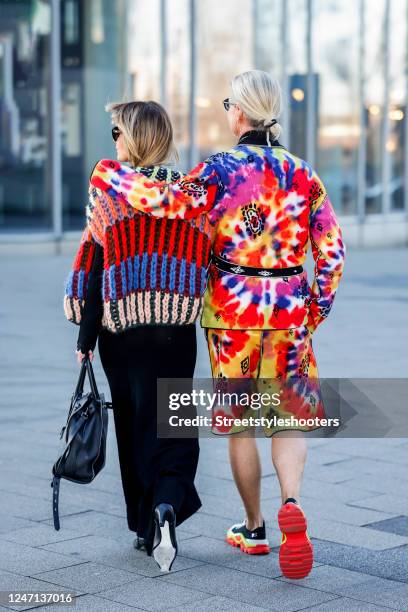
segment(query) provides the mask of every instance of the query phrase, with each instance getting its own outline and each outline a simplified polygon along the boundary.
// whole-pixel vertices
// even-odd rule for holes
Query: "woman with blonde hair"
[[[64,306],[67,318],[80,326],[77,349],[79,363],[88,355],[91,360],[97,339],[101,361],[111,392],[121,474],[129,529],[137,533],[135,547],[152,554],[162,570],[170,570],[177,552],[175,527],[196,512],[201,505],[194,483],[199,453],[198,438],[157,438],[157,378],[192,378],[196,359],[196,337],[195,322],[201,310],[206,268],[210,247],[210,228],[206,219],[181,220],[159,219],[140,213],[121,195],[105,192],[90,184],[86,226],[66,287]],[[118,165],[129,170],[136,166],[142,180],[177,181],[182,175],[166,165],[174,150],[172,125],[164,108],[155,102],[135,102],[109,104],[106,109],[112,115],[112,136],[116,146]]]
[[[279,383],[282,393],[278,407],[269,406],[264,413],[270,418],[264,428],[265,435],[272,437],[272,459],[280,484],[282,504],[277,517],[282,536],[279,557],[282,573],[289,578],[303,578],[312,570],[313,548],[307,532],[307,521],[300,503],[300,489],[306,457],[306,443],[302,432],[319,428],[325,413],[318,386],[318,374],[311,336],[329,314],[343,269],[345,251],[337,218],[322,181],[310,165],[284,148],[277,140],[280,134],[281,92],[279,83],[264,71],[252,70],[238,75],[231,82],[231,96],[223,101],[231,131],[238,141],[231,149],[211,156],[182,178],[168,185],[148,179],[142,181],[140,174],[104,159],[94,169],[91,182],[107,193],[121,193],[136,209],[159,218],[190,218],[205,213],[213,228],[212,256],[201,324],[205,328],[214,380],[247,379],[262,386],[266,379]],[[232,405],[229,410],[217,408],[213,415],[213,432],[230,434],[230,458],[234,477],[246,510],[246,520],[227,529],[226,540],[249,554],[266,553],[270,550],[260,506],[261,467],[253,429],[235,417],[248,416],[248,411]],[[313,284],[309,286],[304,265],[310,240],[315,265]],[[271,417],[285,417],[291,422],[282,424]]]

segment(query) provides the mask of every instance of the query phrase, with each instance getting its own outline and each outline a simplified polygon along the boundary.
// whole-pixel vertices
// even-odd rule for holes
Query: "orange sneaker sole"
[[[241,551],[247,554],[267,554],[271,551],[269,545],[263,544],[252,546],[247,546],[244,540],[237,536],[237,540],[226,536],[226,542],[231,546],[240,548]]]
[[[293,579],[300,579],[306,577],[311,571],[313,564],[313,546],[307,534],[307,520],[301,508],[297,505],[293,503],[287,503],[280,508],[278,515],[278,521],[279,527],[283,535],[283,540],[279,552],[279,560],[281,571],[285,577]]]

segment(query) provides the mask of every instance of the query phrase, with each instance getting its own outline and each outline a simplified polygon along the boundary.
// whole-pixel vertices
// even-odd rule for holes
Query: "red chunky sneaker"
[[[282,541],[280,546],[279,557],[280,567],[282,572],[285,577],[293,579],[300,579],[305,577],[310,573],[313,563],[313,547],[307,532],[307,521],[304,512],[298,504],[293,502],[287,502],[281,506],[278,515],[278,519],[279,527],[282,533]]]

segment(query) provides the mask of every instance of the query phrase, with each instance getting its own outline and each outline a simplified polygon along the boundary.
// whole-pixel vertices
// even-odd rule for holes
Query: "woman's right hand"
[[[81,364],[84,358],[85,358],[85,354],[80,350],[76,350],[76,354],[78,363]],[[90,361],[92,361],[94,357],[94,355],[92,351],[90,350],[89,349],[88,354]]]

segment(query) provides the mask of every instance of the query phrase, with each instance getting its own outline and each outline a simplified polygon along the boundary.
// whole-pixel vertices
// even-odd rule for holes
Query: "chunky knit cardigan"
[[[115,160],[102,160],[95,167],[90,182],[112,195],[119,192],[136,209],[157,218],[190,219],[205,213],[214,229],[211,251],[234,266],[236,271],[242,266],[265,268],[285,268],[304,265],[309,245],[315,262],[313,282],[309,285],[306,270],[289,277],[252,277],[220,270],[214,262],[210,264],[201,322],[202,327],[228,329],[289,329],[306,325],[312,333],[329,315],[343,271],[345,256],[345,248],[339,223],[323,182],[310,165],[285,149],[276,140],[269,146],[263,133],[251,131],[243,135],[233,148],[211,156],[178,181],[165,184],[140,176],[138,172],[129,169],[125,174]]]
[[[97,242],[104,248],[104,263],[102,286],[103,314],[101,325],[112,332],[121,332],[133,326],[151,324],[189,324],[195,322],[201,311],[211,244],[211,229],[206,216],[199,216],[189,221],[177,219],[159,219],[137,212],[120,194],[110,194],[90,184],[89,189],[89,202],[86,208],[87,224],[83,232],[78,250],[66,283],[64,299],[64,309],[67,319],[76,324],[80,324]],[[167,182],[180,179],[181,174],[159,166],[138,169],[144,177]]]

